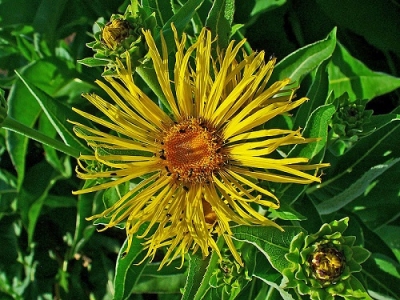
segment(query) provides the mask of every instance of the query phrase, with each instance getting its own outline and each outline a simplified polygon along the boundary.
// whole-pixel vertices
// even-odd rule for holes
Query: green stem
[[[59,141],[49,137],[49,136],[45,135],[40,132],[25,125],[12,118],[8,117],[1,123],[1,127],[11,131],[16,132],[41,143],[54,148],[57,150],[62,152],[68,155],[73,157],[78,158],[80,154],[78,150]]]
[[[162,104],[169,111],[171,111],[170,106],[159,83],[157,76],[154,70],[154,69],[146,67],[140,66],[141,67],[137,67],[135,71],[136,71],[138,75],[142,78],[149,87],[155,94],[158,97]]]

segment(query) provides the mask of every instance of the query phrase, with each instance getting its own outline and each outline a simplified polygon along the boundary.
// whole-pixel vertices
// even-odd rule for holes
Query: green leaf
[[[45,157],[49,164],[51,165],[65,177],[70,177],[72,172],[70,163],[66,159],[62,160],[59,158],[56,149],[47,145],[43,144],[43,146]],[[45,114],[41,114],[40,117],[39,130],[50,137],[55,138],[57,133],[55,129],[50,122]]]
[[[270,83],[279,80],[290,78],[294,82],[299,84],[305,76],[320,65],[324,61],[330,58],[336,46],[336,28],[334,28],[326,39],[310,44],[291,53],[277,64],[271,77]]]
[[[332,56],[331,61],[328,66],[328,70],[330,79],[330,89],[334,90],[335,97],[338,97],[347,91],[350,100],[363,99],[371,100],[371,99],[392,91],[400,87],[400,78],[395,77],[379,72],[375,72],[366,67],[365,64],[351,56],[350,54],[342,45],[338,44]]]
[[[328,74],[326,69],[328,62],[326,59],[317,69],[311,85],[308,91],[306,96],[309,100],[301,105],[298,109],[294,117],[293,124],[294,122],[293,128],[295,129],[304,127],[312,112],[316,110],[320,106],[325,105],[329,94],[329,85]]]
[[[234,4],[234,0],[215,0],[206,21],[206,26],[210,29],[213,34],[213,38],[217,37],[218,44],[222,50],[228,46],[232,28],[231,26],[235,9]]]
[[[387,164],[376,165],[366,172],[361,177],[356,180],[347,188],[340,193],[333,197],[317,205],[316,207],[318,211],[321,215],[325,214],[329,214],[334,212],[340,209],[348,204],[366,191],[369,185],[378,177],[382,174],[390,169],[394,165],[400,161],[400,158],[398,158],[385,163]]]
[[[373,253],[369,259],[363,264],[362,274],[364,278],[365,286],[367,286],[370,294],[376,299],[400,299],[400,287],[398,283],[398,279],[394,277],[389,275],[385,269],[387,265],[383,262],[386,260],[389,265],[391,261],[386,259],[383,255]]]
[[[257,15],[276,8],[285,4],[286,2],[286,0],[255,0],[255,4],[250,14],[251,17],[253,17]]]
[[[382,127],[371,134],[362,138],[347,152],[337,160],[331,160],[331,167],[325,170],[326,174],[322,183],[316,186],[309,188],[308,195],[313,199],[319,202],[327,201],[349,188],[358,179],[362,177],[372,168],[376,166],[386,164],[392,160],[397,160],[400,156],[400,149],[395,141],[400,140],[400,124],[399,119],[394,119],[388,124]],[[366,190],[356,199],[345,207],[346,209],[354,211],[363,221],[369,228],[374,228],[389,221],[392,217],[397,218],[400,207],[398,199],[398,185],[392,181],[400,172],[399,164],[397,163],[391,167],[391,171],[383,173],[379,177],[372,181]],[[384,199],[384,205],[376,199]]]
[[[137,234],[133,238],[131,247],[128,253],[124,257],[123,255],[127,246],[127,238],[125,241],[119,253],[116,266],[116,271],[114,281],[114,285],[115,291],[114,300],[119,300],[128,299],[131,294],[141,275],[143,271],[146,266],[148,259],[144,261],[145,253],[142,246],[143,240],[135,237],[141,234],[146,230],[146,225],[142,225]]]
[[[33,127],[40,113],[40,107],[23,84],[18,80],[12,87],[8,99],[8,115],[13,118],[18,120],[25,125],[29,127]],[[17,188],[19,191],[25,176],[25,159],[27,154],[28,138],[20,134],[11,131],[7,131],[6,139],[7,143],[7,149],[11,159],[18,174]],[[24,73],[29,73],[29,67],[21,72]]]
[[[165,39],[167,46],[168,52],[172,52],[175,45],[173,33],[171,27],[171,23],[173,23],[177,30],[178,34],[182,34],[186,26],[191,20],[192,17],[202,4],[205,0],[188,0],[164,25],[161,30]],[[157,44],[160,44],[160,36],[156,35],[155,40]]]
[[[172,1],[158,0],[148,0],[148,4],[151,8],[151,12],[155,12],[156,17],[158,26],[162,27],[173,15],[172,9],[171,4],[172,6]]]
[[[298,212],[293,209],[290,205],[288,205],[289,202],[284,201],[283,202],[281,197],[278,198],[281,200],[280,206],[278,210],[272,209],[270,209],[271,213],[270,211],[269,218],[271,219],[275,219],[277,218],[282,220],[297,221],[305,220],[306,218]],[[290,200],[295,200],[295,197]],[[284,192],[287,193],[287,190]]]
[[[186,274],[171,274],[173,275],[157,276],[151,276],[153,277],[146,276],[142,276],[140,282],[134,287],[132,292],[135,294],[176,294],[180,293],[180,290],[184,284],[186,278]]]
[[[146,266],[142,273],[139,280],[133,289],[133,294],[163,294],[172,296],[173,293],[180,299],[182,289],[185,283],[187,275],[185,267],[180,265],[182,260],[178,259],[171,262],[171,264],[164,266],[159,270],[160,262],[146,264]]]
[[[31,93],[32,95],[37,101],[53,125],[57,132],[66,144],[74,148],[78,151],[85,153],[90,153],[90,151],[86,145],[74,134],[72,129],[73,125],[66,120],[72,120],[77,121],[84,124],[88,124],[87,123],[86,119],[73,112],[71,108],[66,106],[52,98],[25,79],[21,74],[17,73],[17,74]]]
[[[108,63],[108,61],[106,60],[90,57],[82,59],[81,59],[77,61],[79,63],[89,67],[103,67],[107,65]]]
[[[57,35],[58,35],[57,28],[68,0],[41,0],[38,8],[36,12],[35,18],[33,22],[33,25],[36,31],[41,33],[46,36],[46,40],[49,41],[51,49],[54,49],[56,45]]]
[[[233,238],[237,240],[252,244],[256,247],[263,253],[273,267],[280,272],[291,265],[285,258],[285,254],[289,252],[290,244],[293,238],[299,233],[304,231],[301,227],[289,226],[283,226],[284,232],[274,227],[252,226],[238,226],[232,228]]]
[[[208,281],[202,281],[206,273],[207,269],[209,269],[209,265],[211,262],[210,258],[203,259],[202,257],[197,254],[189,254],[189,264],[186,282],[183,290],[183,294],[181,300],[188,300],[195,299],[196,295],[200,289],[205,287],[203,285],[208,285]],[[213,259],[216,260],[215,256]],[[216,256],[218,255],[213,255]]]
[[[332,117],[336,110],[333,104],[327,104],[317,108],[310,116],[305,126],[305,128],[302,134],[306,138],[318,138],[319,140],[315,142],[309,143],[306,146],[302,147],[302,145],[296,145],[289,154],[289,156],[294,157],[303,157],[308,158],[311,160],[316,157],[315,161],[320,161],[323,156],[321,151],[325,149],[327,141],[329,124]]]
[[[367,40],[369,44],[373,45],[384,52],[393,52],[400,55],[400,44],[393,32],[397,32],[400,27],[399,10],[399,5],[398,1],[383,0],[364,0],[361,2],[349,0],[341,1],[340,7],[334,1],[328,0],[317,0],[316,2],[331,19],[346,31],[349,30],[355,33],[362,38]],[[370,19],[371,22],[365,21]],[[353,45],[357,45],[356,41]]]
[[[376,231],[395,220],[399,218],[400,214],[399,187],[397,181],[392,179],[400,177],[400,163],[395,164],[397,165],[392,166],[389,171],[384,173],[373,181],[372,181],[363,194],[346,206],[345,209],[352,211],[358,216],[367,227],[374,231]],[[378,199],[384,199],[381,201]],[[384,200],[384,206],[382,203]]]
[[[385,242],[392,250],[398,261],[400,264],[400,226],[386,225],[377,229],[376,232]]]
[[[21,216],[24,223],[27,227],[28,237],[28,245],[31,245],[38,218],[40,216],[42,207],[49,191],[56,181],[63,178],[60,174],[53,169],[45,160],[31,167],[28,171],[21,190],[18,197],[18,208],[21,212]]]
[[[99,192],[93,195],[93,193],[87,194],[82,194],[78,196],[76,222],[75,231],[73,239],[72,244],[68,253],[67,258],[72,259],[76,253],[78,253],[83,246],[89,239],[95,231],[95,226],[90,222],[85,219],[91,216],[96,213],[96,204],[102,204],[102,196],[103,192]],[[94,180],[86,180],[82,188],[88,188],[94,186],[97,182]]]
[[[2,247],[0,247],[0,257],[2,258],[0,262],[0,268],[1,272],[5,272],[10,279],[17,274],[14,272],[18,270],[17,262],[18,254],[18,237],[16,236],[14,226],[16,226],[15,221],[16,221],[14,216],[8,216],[0,219],[0,238],[2,242]]]
[[[282,279],[282,275],[274,269],[272,268],[267,259],[263,253],[259,251],[253,246],[256,250],[254,255],[248,259],[249,261],[246,260],[246,265],[250,264],[255,266],[252,268],[249,267],[250,270],[253,269],[250,273],[251,276],[261,280],[264,283],[269,286],[270,290],[272,288],[279,292],[281,299],[288,300],[294,300],[291,295],[276,283]]]
[[[392,114],[376,115],[372,115],[370,119],[370,122],[366,123],[363,127],[363,131],[366,132],[370,132],[375,131],[395,120],[399,120],[400,118],[400,114],[390,113]]]

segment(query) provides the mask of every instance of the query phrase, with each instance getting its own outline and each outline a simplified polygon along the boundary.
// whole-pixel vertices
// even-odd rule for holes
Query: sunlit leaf
[[[20,78],[24,83],[45,113],[53,125],[57,132],[66,144],[70,146],[75,148],[77,152],[89,153],[88,147],[74,134],[72,129],[73,125],[67,121],[70,120],[78,120],[82,123],[87,123],[87,121],[72,111],[72,109],[55,100],[51,98],[42,91],[27,81],[25,79],[22,75],[18,74]]]
[[[179,33],[181,34],[186,26],[188,24],[198,8],[200,7],[204,0],[188,0],[164,25],[161,30],[166,41],[167,47],[170,52],[174,49],[175,44],[173,34],[171,27],[171,23],[173,23]],[[160,36],[156,34],[156,42],[159,41]]]
[[[126,240],[119,253],[116,266],[116,271],[114,280],[114,284],[115,292],[114,299],[117,300],[128,299],[132,292],[134,287],[138,281],[145,267],[146,262],[142,262],[143,260],[145,256],[145,252],[143,251],[142,240],[134,237],[132,241],[131,247],[128,253],[124,254],[124,252],[127,247],[127,240]],[[136,235],[142,234],[146,228],[145,226],[142,226]],[[139,262],[143,263],[138,264]]]
[[[207,289],[208,282],[206,278],[208,278],[211,276],[212,266],[210,269],[210,263],[213,262],[214,267],[218,255],[212,254],[212,259],[209,258],[204,260],[198,255],[194,254],[189,256],[189,264],[187,277],[185,285],[183,290],[183,294],[181,300],[185,300],[197,299],[201,299],[201,294],[205,293],[204,289]],[[207,271],[207,277],[205,275]]]
[[[353,57],[351,55],[342,45],[338,44],[332,56],[332,59],[328,67],[330,83],[330,87],[334,92],[336,98],[346,92],[348,93],[350,100],[361,99],[365,99],[370,100],[376,97],[392,91],[400,87],[400,78],[395,77],[379,72],[375,72],[369,69],[365,64]]]
[[[263,253],[273,267],[280,272],[284,269],[290,266],[290,264],[285,258],[285,254],[289,252],[290,244],[294,236],[303,231],[304,231],[301,227],[283,226],[284,232],[274,227],[252,226],[243,226],[232,227],[233,237],[237,240],[252,244],[256,247]]]
[[[336,28],[334,28],[326,39],[314,43],[306,46],[295,51],[286,57],[277,64],[271,78],[271,82],[288,78],[299,84],[305,76],[327,59],[330,58],[336,46]]]
[[[234,13],[235,9],[233,0],[215,0],[206,21],[206,26],[210,29],[214,36],[218,38],[217,42],[221,49],[225,49],[228,45],[232,29],[231,27]]]

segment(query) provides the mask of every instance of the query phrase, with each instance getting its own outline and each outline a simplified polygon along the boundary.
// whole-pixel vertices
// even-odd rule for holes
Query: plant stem
[[[16,132],[41,143],[54,148],[57,150],[75,158],[78,158],[80,154],[79,151],[72,147],[67,145],[44,134],[23,124],[12,118],[8,116],[1,125],[1,127],[11,131]]]

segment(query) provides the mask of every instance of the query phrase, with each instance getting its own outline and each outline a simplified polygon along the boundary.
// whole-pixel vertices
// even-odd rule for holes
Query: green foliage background
[[[3,128],[0,137],[0,299],[234,299],[302,299],[300,295],[280,289],[280,273],[286,262],[283,256],[293,237],[301,231],[316,232],[323,223],[349,215],[350,225],[346,234],[356,236],[358,243],[373,253],[358,276],[374,299],[400,299],[400,231],[400,119],[400,41],[398,34],[400,27],[400,2],[396,0],[346,0],[338,1],[320,0],[298,1],[292,0],[180,1],[142,0],[143,7],[155,12],[160,28],[182,8],[181,15],[193,14],[193,21],[178,19],[190,34],[195,27],[206,25],[219,34],[221,43],[227,43],[231,33],[233,39],[248,38],[248,47],[278,57],[278,62],[271,81],[289,77],[302,84],[296,95],[311,98],[290,118],[277,118],[271,126],[279,125],[291,128],[304,128],[305,136],[321,137],[321,141],[304,148],[290,149],[290,155],[301,155],[315,162],[330,162],[319,186],[270,185],[282,202],[282,209],[270,213],[281,224],[290,226],[277,240],[271,229],[236,227],[235,237],[242,249],[246,264],[246,276],[240,275],[231,290],[217,280],[219,265],[215,254],[205,261],[192,255],[181,270],[176,263],[157,272],[157,263],[136,265],[142,258],[140,241],[136,241],[126,259],[117,259],[124,247],[125,232],[119,228],[100,233],[84,218],[104,209],[103,202],[114,196],[115,191],[77,196],[70,193],[83,185],[74,175],[75,159],[50,147]],[[92,82],[101,78],[102,69],[86,67],[76,61],[94,54],[84,45],[92,40],[92,26],[101,16],[107,21],[112,13],[123,12],[128,3],[104,0],[86,1],[64,0],[0,0],[0,87],[5,90],[9,116],[30,128],[34,128],[47,136],[68,144],[78,153],[89,149],[74,136],[67,119],[78,120],[70,108],[74,106],[96,113],[80,95],[84,92],[104,93]],[[337,108],[336,98],[345,92],[351,101],[360,100],[375,112],[363,128],[364,134],[353,140],[340,140],[332,130],[332,118]]]

